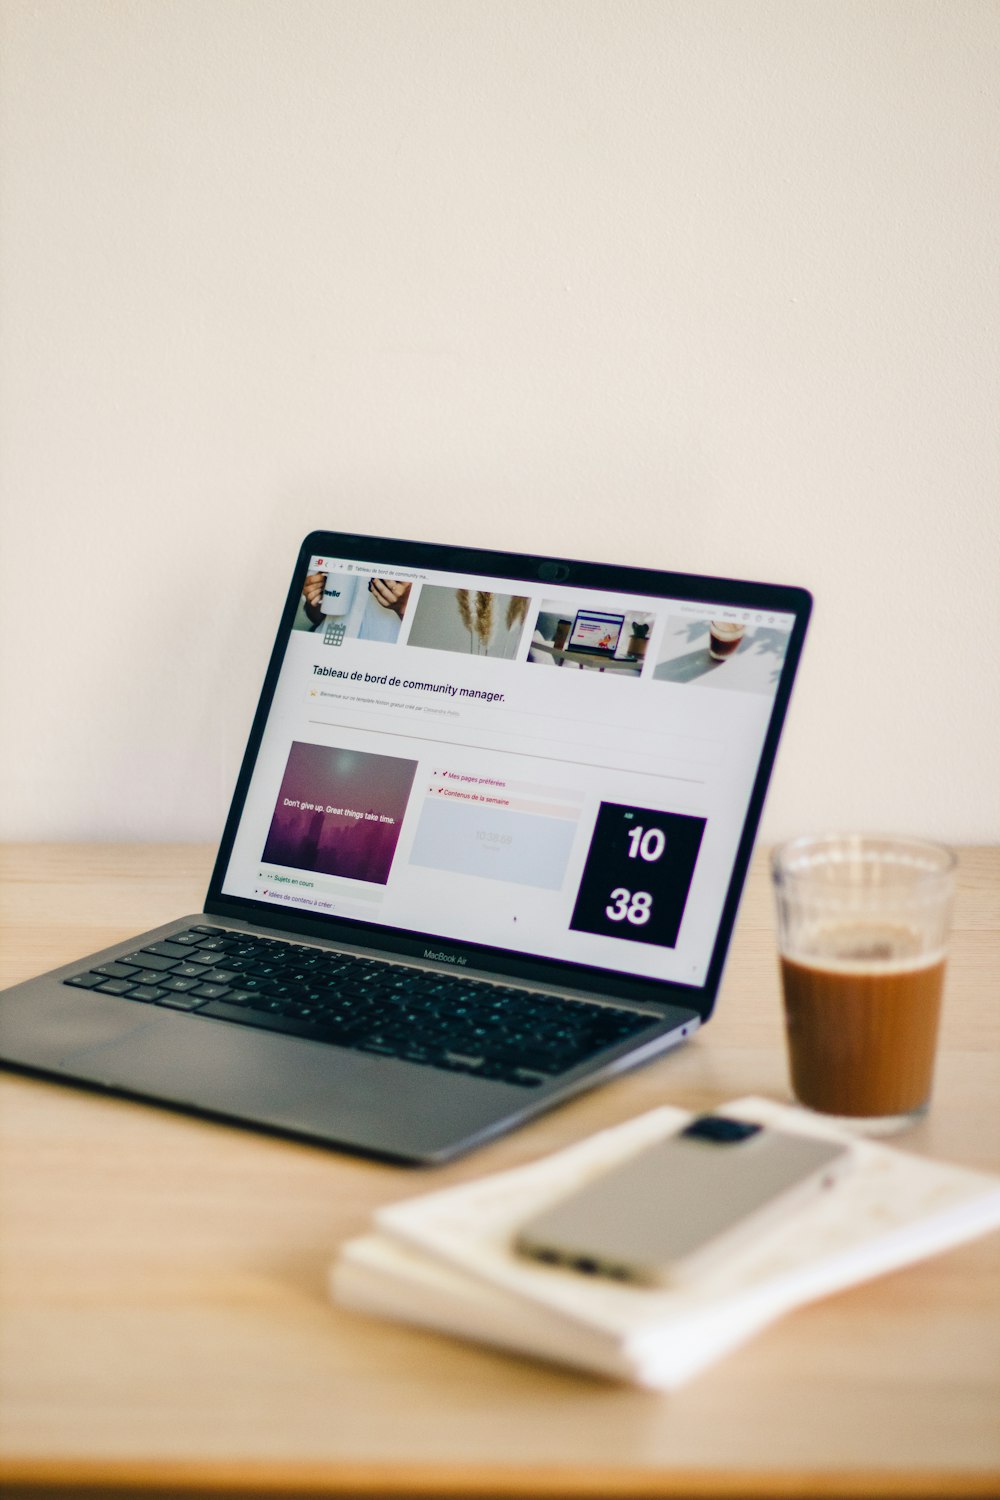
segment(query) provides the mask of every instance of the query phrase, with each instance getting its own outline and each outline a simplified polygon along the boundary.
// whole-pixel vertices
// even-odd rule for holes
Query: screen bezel
[[[451,963],[521,980],[660,1005],[686,1005],[706,1020],[714,1007],[811,612],[812,596],[805,588],[576,560],[315,530],[304,539],[298,553],[206,897],[205,911],[213,916],[246,921],[305,938],[319,938],[400,958],[422,958],[428,944],[448,953]],[[276,908],[268,902],[222,894],[222,888],[291,632],[306,567],[312,555],[341,556],[401,568],[479,574],[520,583],[554,584],[621,593],[792,614],[794,621],[704,982],[694,985],[615,972],[562,959],[529,956],[506,949],[348,918],[312,915]]]

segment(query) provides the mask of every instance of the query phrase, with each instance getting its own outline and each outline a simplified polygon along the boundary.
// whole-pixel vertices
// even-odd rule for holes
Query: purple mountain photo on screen
[[[264,861],[297,869],[380,884],[387,882],[417,764],[411,760],[293,741],[262,857]]]

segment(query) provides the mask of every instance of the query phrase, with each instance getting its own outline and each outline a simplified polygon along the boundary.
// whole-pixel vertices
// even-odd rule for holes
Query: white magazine
[[[712,1271],[673,1289],[642,1288],[533,1262],[512,1250],[513,1236],[521,1222],[553,1200],[651,1142],[684,1127],[692,1116],[672,1107],[659,1108],[529,1165],[385,1207],[376,1212],[374,1232],[346,1243],[331,1271],[332,1296],[344,1305],[653,1388],[674,1388],[783,1313],[799,1305],[921,1259],[1000,1226],[1000,1177],[920,1158],[873,1141],[854,1138],[801,1109],[758,1098],[746,1098],[720,1107],[718,1112],[778,1128],[846,1142],[854,1157],[852,1169],[830,1188]]]

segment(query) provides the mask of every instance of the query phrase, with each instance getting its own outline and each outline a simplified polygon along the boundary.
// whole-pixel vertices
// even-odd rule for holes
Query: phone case
[[[646,1149],[522,1225],[515,1242],[521,1253],[586,1272],[660,1286],[699,1273],[765,1231],[768,1225],[792,1214],[797,1201],[831,1186],[851,1158],[845,1145],[707,1115],[682,1131]]]

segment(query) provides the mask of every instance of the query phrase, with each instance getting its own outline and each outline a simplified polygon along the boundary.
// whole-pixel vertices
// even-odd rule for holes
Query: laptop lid
[[[208,894],[205,910],[294,932],[600,994],[689,1007],[706,1020],[713,1006],[810,612],[810,595],[798,588],[339,533],[315,532],[300,548]],[[584,614],[641,622],[642,653],[612,672],[531,650],[533,641],[551,640],[555,623]]]

